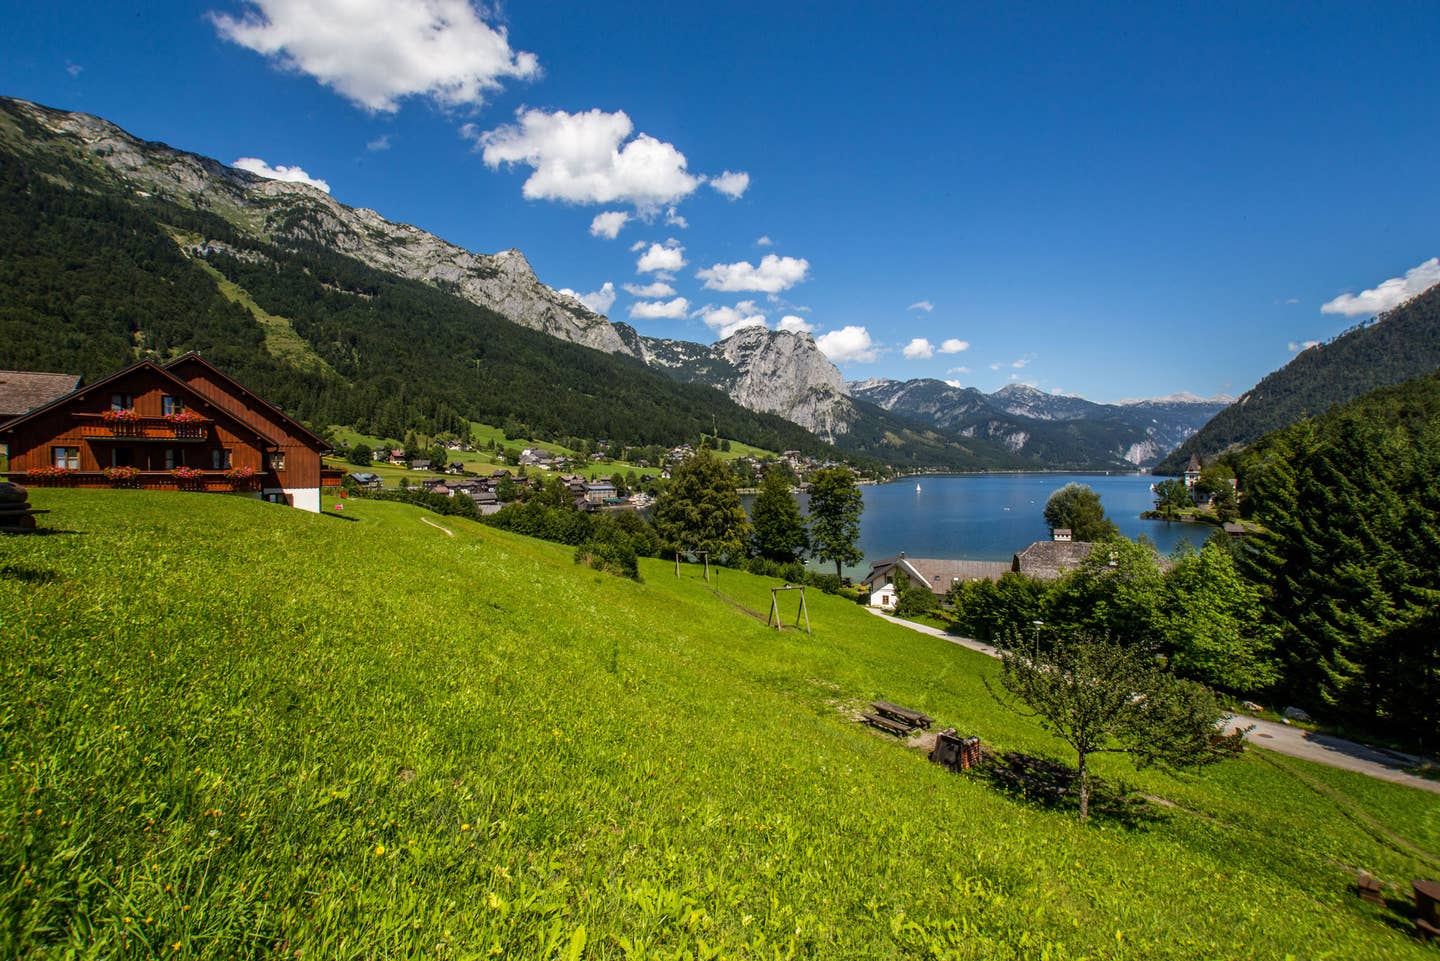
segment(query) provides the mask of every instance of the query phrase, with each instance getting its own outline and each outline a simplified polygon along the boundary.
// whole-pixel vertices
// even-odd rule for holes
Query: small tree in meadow
[[[835,563],[837,579],[842,575],[842,565],[860,563],[864,555],[858,547],[861,517],[864,507],[863,498],[852,472],[842,465],[815,471],[810,480],[809,523],[813,557]]]
[[[1170,769],[1194,768],[1240,754],[1248,728],[1225,736],[1218,727],[1226,715],[1210,689],[1164,672],[1150,651],[1104,639],[1059,636],[1047,651],[1037,656],[1002,647],[1000,684],[1006,694],[992,693],[1004,704],[1034,718],[1076,752],[1079,777],[1079,821],[1087,821],[1091,791],[1089,758],[1098,753],[1125,754],[1138,769],[1152,765]]]
[[[371,465],[373,457],[373,452],[370,446],[363,443],[356,443],[350,450],[348,454],[348,460],[352,465],[363,466],[367,467]]]

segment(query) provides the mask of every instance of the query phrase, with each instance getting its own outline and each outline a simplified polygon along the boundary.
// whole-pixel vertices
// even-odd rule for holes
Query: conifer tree
[[[808,538],[800,511],[785,478],[780,472],[771,470],[766,473],[752,508],[753,544],[755,553],[761,557],[786,564],[801,559],[808,546]]]

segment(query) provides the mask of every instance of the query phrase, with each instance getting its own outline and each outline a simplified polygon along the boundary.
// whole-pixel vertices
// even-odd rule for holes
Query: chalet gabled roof
[[[164,365],[167,370],[188,362],[198,363],[217,378],[236,392],[252,398],[285,423],[292,433],[312,440],[321,453],[331,452],[333,448],[328,442],[310,430],[272,403],[252,391],[218,368],[204,359],[198,351],[191,350]]]
[[[0,424],[29,411],[43,406],[73,391],[80,385],[81,379],[78,375],[60,373],[0,370]]]
[[[65,404],[77,396],[105,390],[108,386],[142,370],[147,370],[165,381],[176,394],[185,398],[187,406],[218,416],[233,428],[239,428],[240,432],[256,436],[265,447],[277,447],[277,443],[273,438],[238,417],[156,363],[146,358],[88,385],[80,386],[40,407],[28,411],[20,416],[0,425],[0,435],[8,434],[20,425]]]
[[[1197,454],[1193,453],[1187,463],[1185,470],[1186,473],[1198,473],[1202,471],[1203,466]]]

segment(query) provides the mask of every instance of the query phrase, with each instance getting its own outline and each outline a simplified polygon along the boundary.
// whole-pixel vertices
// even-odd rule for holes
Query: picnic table
[[[1416,925],[1417,933],[1427,940],[1440,936],[1440,881],[1430,880],[1414,880],[1412,883],[1416,913]]]
[[[928,729],[935,720],[924,713],[902,707],[886,701],[873,701],[872,707],[876,713],[909,726],[912,730],[918,728]]]

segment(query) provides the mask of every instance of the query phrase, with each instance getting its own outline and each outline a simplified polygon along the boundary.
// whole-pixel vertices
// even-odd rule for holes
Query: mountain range
[[[286,392],[299,412],[345,424],[365,420],[365,405],[394,405],[386,387],[404,356],[417,373],[398,389],[403,405],[475,417],[509,417],[552,432],[586,429],[627,437],[632,418],[588,412],[526,416],[503,391],[533,379],[519,356],[501,361],[492,346],[507,336],[522,356],[558,363],[556,350],[494,326],[495,319],[616,358],[615,362],[569,361],[612,384],[589,392],[624,395],[633,411],[652,405],[690,411],[684,423],[701,419],[702,394],[689,394],[682,405],[652,378],[719,391],[741,408],[786,420],[847,453],[907,468],[1002,469],[1116,469],[1148,465],[1198,427],[1219,404],[1188,400],[1108,405],[1011,386],[992,395],[935,381],[847,383],[809,335],[750,327],[710,345],[647,337],[541,282],[521,251],[470,252],[416,227],[389,221],[373,210],[346,206],[310,185],[265,179],[199,155],[140,139],[98,117],[0,97],[0,144],[24,182],[10,193],[12,206],[91,203],[94,218],[137,223],[118,243],[149,245],[145,254],[116,261],[79,225],[65,238],[48,237],[59,260],[85,249],[93,259],[92,288],[17,293],[9,299],[27,310],[0,313],[0,333],[13,332],[11,354],[0,348],[0,364],[73,367],[76,351],[126,353],[85,362],[95,367],[131,359],[140,352],[195,347],[231,352]],[[117,325],[129,305],[116,301],[105,318],[88,312],[136,279],[96,275],[128,270],[185,290],[219,317],[221,301],[246,307],[246,317],[224,317],[197,336],[177,316],[161,337],[163,310],[144,323],[131,319],[125,337],[99,337],[100,327]],[[32,285],[17,244],[0,253],[0,277],[9,276],[17,291]],[[794,435],[737,415],[727,418],[772,445],[802,446]],[[457,343],[471,344],[482,329],[490,349],[472,348],[472,378],[457,363]],[[44,215],[18,209],[16,233],[46,229]],[[71,193],[54,201],[38,199],[38,186]],[[88,331],[87,347],[76,347],[73,337]],[[241,356],[246,345],[262,356]]]
[[[1102,405],[1079,397],[1051,394],[1027,385],[1013,384],[989,394],[972,387],[959,387],[936,379],[897,380],[871,379],[848,384],[852,396],[958,436],[993,440],[1031,463],[1136,469],[1150,466],[1199,429],[1231,400],[1226,397],[1203,399],[1187,395]]]

